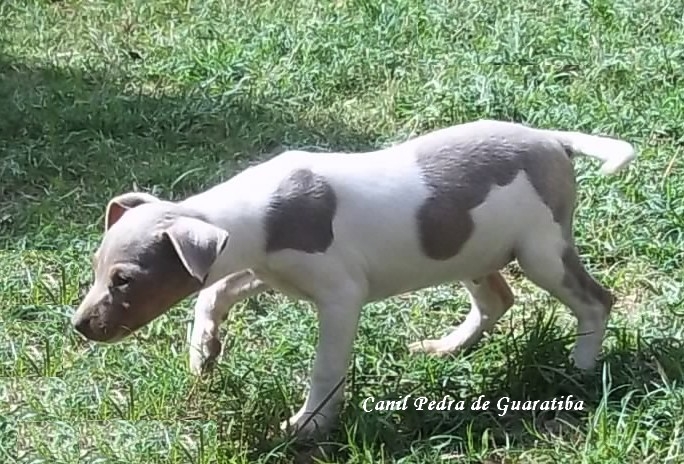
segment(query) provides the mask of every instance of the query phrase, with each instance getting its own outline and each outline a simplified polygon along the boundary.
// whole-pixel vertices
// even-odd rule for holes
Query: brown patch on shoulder
[[[332,223],[337,209],[337,199],[333,189],[323,176],[318,175],[307,169],[301,169],[293,172],[282,181],[272,198],[265,219],[266,243],[266,252],[273,252],[286,249],[292,249],[312,253],[325,252],[331,244],[334,238]]]
[[[423,138],[417,146],[416,158],[425,184],[430,189],[430,195],[418,211],[418,223],[421,245],[425,254],[434,260],[446,260],[456,255],[472,235],[474,226],[470,211],[484,201],[493,186],[504,186],[510,184],[520,171],[524,171],[535,189],[551,211],[556,221],[569,227],[574,203],[575,182],[572,165],[559,142],[533,130],[522,126],[497,123],[491,127],[486,127],[486,123],[479,122],[457,126]]]

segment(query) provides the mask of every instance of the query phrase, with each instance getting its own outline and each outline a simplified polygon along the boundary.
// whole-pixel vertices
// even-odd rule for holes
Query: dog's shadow
[[[352,394],[341,416],[340,427],[327,441],[314,445],[289,445],[281,439],[261,443],[260,449],[287,448],[286,454],[294,458],[295,462],[314,462],[314,458],[344,462],[351,447],[365,448],[370,444],[381,444],[383,455],[392,460],[412,455],[431,452],[437,447],[444,458],[468,454],[486,453],[486,449],[504,445],[528,448],[545,438],[573,436],[587,427],[588,416],[639,407],[646,398],[653,402],[653,385],[684,380],[684,370],[677,360],[684,358],[684,344],[676,338],[640,338],[638,332],[614,328],[610,334],[611,344],[594,371],[587,373],[576,370],[569,360],[568,340],[555,338],[552,322],[539,320],[518,340],[508,339],[498,356],[505,356],[505,362],[494,362],[491,370],[480,376],[479,389],[465,388],[464,372],[448,370],[449,359],[428,362],[445,368],[437,379],[425,384],[397,381],[398,388],[373,384],[373,380],[356,377],[350,387]],[[554,400],[560,401],[571,398],[575,407],[582,401],[581,410],[512,410],[512,402]],[[446,395],[456,400],[464,399],[464,410],[443,410],[416,410],[414,399],[420,395],[436,401]],[[368,396],[357,392],[370,390],[374,396],[375,404],[382,400],[396,400],[411,394],[405,410],[387,411],[365,411],[362,403]],[[472,410],[471,403],[481,395],[490,402],[488,410]],[[498,408],[496,403],[502,398],[510,398],[508,410]]]

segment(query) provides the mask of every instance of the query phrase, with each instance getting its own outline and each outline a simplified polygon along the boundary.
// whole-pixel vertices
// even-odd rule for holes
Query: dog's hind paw
[[[460,349],[460,346],[454,346],[445,342],[443,339],[427,339],[421,341],[410,343],[408,347],[410,353],[425,353],[434,356],[444,356],[457,353]]]

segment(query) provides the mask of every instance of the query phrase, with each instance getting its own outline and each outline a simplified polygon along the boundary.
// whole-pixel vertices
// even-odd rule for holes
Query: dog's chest
[[[291,298],[312,301],[313,299],[312,295],[301,285],[295,281],[286,277],[285,274],[281,274],[263,269],[252,269],[256,276],[270,287],[278,291]]]

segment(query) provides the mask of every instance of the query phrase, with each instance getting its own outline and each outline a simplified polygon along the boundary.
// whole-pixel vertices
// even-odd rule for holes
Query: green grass
[[[85,343],[69,328],[68,319],[90,282],[89,256],[101,238],[105,202],[116,194],[137,188],[176,200],[219,182],[281,147],[350,150],[380,147],[432,129],[478,118],[516,120],[539,126],[613,134],[636,143],[640,157],[624,175],[602,178],[594,162],[577,160],[580,198],[575,233],[584,260],[595,275],[619,295],[605,345],[605,358],[593,375],[582,376],[568,366],[575,320],[557,302],[527,283],[513,265],[508,271],[518,301],[490,337],[452,360],[409,355],[407,342],[441,334],[464,317],[468,299],[458,285],[445,285],[368,306],[362,318],[340,431],[332,437],[332,458],[342,462],[684,463],[684,287],[684,170],[684,20],[681,0],[461,1],[288,1],[56,1],[6,0],[0,3],[0,379],[0,463],[290,462],[296,453],[278,441],[277,424],[302,402],[316,335],[315,316],[309,305],[269,293],[234,308],[225,338],[229,349],[210,378],[198,381],[187,370],[187,336],[192,301],[185,301],[131,339],[112,347]],[[431,397],[545,399],[570,394],[585,401],[585,411],[554,414],[518,412],[499,417],[495,411],[364,413],[359,406],[366,396],[394,399],[409,393]]]

